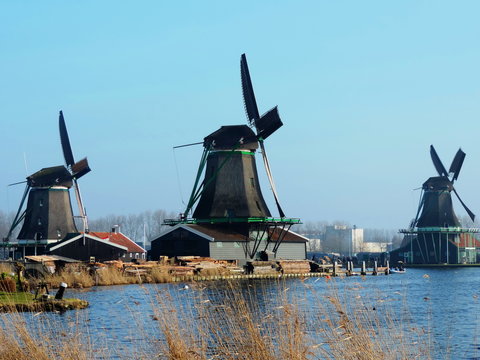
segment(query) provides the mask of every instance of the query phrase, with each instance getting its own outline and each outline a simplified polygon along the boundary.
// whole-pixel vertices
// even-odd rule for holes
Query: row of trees
[[[13,212],[7,213],[3,211],[0,210],[0,240],[7,236],[10,228],[13,222],[14,217],[14,213]],[[19,229],[16,229],[16,231],[13,235],[14,239],[17,236]]]
[[[120,227],[120,231],[136,242],[142,242],[144,238],[144,234],[148,242],[162,232],[164,224],[162,225],[165,219],[174,218],[178,215],[174,213],[163,210],[155,210],[153,211],[145,211],[137,214],[121,215],[109,215],[93,219],[89,219],[89,227],[91,231],[111,231],[112,227],[116,226]],[[14,218],[14,213],[6,213],[0,210],[0,236],[2,240],[7,235]],[[19,225],[10,238],[15,239],[20,229]],[[80,230],[84,227],[79,221],[76,226]]]
[[[144,238],[148,242],[156,237],[163,231],[165,226],[163,223],[165,219],[172,219],[177,217],[177,214],[163,210],[157,210],[153,211],[145,211],[138,214],[120,215],[109,215],[95,219],[89,219],[89,227],[91,231],[111,231],[113,226],[119,226],[120,231],[136,242],[143,242]],[[78,229],[82,228],[77,225]]]
[[[177,214],[160,209],[152,211],[144,211],[138,214],[120,215],[113,214],[93,219],[89,219],[89,227],[91,231],[111,231],[112,227],[119,226],[121,232],[137,242],[142,242],[145,236],[147,243],[161,233],[164,229],[163,223],[165,219],[177,218]],[[327,226],[332,225],[344,225],[351,227],[350,223],[343,221],[308,221],[303,224],[293,227],[294,231],[305,235],[310,238],[316,239],[321,238],[325,231]],[[397,229],[380,229],[366,228],[364,231],[364,242],[392,242],[394,247],[400,245],[402,238]],[[7,213],[0,210],[0,235],[2,239],[7,235],[14,218],[14,212]],[[464,227],[480,227],[477,221],[473,223],[467,215],[459,218]],[[19,228],[17,228],[11,237],[16,238]],[[316,243],[313,240],[310,245],[314,248]],[[77,224],[78,229],[82,229],[81,224]]]

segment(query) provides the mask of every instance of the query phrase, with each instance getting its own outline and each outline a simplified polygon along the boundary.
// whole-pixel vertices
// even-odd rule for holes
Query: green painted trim
[[[180,220],[170,219],[165,219],[164,224],[166,225],[189,224],[208,224],[231,223],[271,223],[294,224],[301,224],[301,220],[298,218],[277,218],[265,217],[237,218],[226,218],[193,219]]]
[[[31,191],[40,191],[44,190],[53,191],[69,191],[69,188],[60,189],[56,188],[48,187],[39,187],[37,188],[33,187],[32,186]]]
[[[211,154],[218,153],[222,153],[224,152],[233,154],[237,154],[252,155],[252,156],[255,155],[255,152],[250,151],[234,150],[215,150],[210,152],[209,157]]]
[[[402,229],[398,231],[401,233],[409,234],[424,233],[430,233],[428,232],[437,233],[439,232],[444,233],[480,233],[480,228],[472,228],[452,227],[420,227],[422,228],[410,229]]]

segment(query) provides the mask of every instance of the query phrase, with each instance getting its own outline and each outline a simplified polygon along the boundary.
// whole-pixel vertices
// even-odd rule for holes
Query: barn
[[[127,252],[122,255],[121,260],[125,262],[129,262],[135,259],[146,259],[146,250],[144,249],[124,234],[120,232],[118,227],[113,227],[111,232],[90,232],[89,234],[101,239],[108,241],[115,244],[123,246],[127,248]]]
[[[82,261],[89,261],[93,260],[100,262],[119,259],[128,252],[128,248],[125,246],[117,244],[106,239],[99,238],[89,233],[73,233],[67,235],[66,238],[56,243],[48,245],[45,253],[52,255],[56,255]]]
[[[155,261],[161,256],[196,256],[209,257],[220,260],[236,261],[241,267],[253,258],[260,258],[263,253],[273,252],[276,243],[268,240],[267,234],[257,243],[250,241],[248,234],[239,227],[202,224],[184,224],[180,223],[168,229],[152,241],[149,256]],[[282,242],[276,253],[276,259],[297,259],[302,260],[306,258],[306,245],[308,239],[290,230],[289,230],[284,232]]]

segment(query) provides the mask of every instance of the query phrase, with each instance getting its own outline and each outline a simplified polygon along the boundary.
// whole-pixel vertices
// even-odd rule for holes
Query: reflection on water
[[[388,276],[353,277],[327,281],[323,278],[289,279],[279,282],[273,281],[247,280],[237,281],[230,285],[225,282],[203,282],[185,289],[183,284],[157,284],[99,287],[81,291],[67,290],[66,296],[82,298],[90,302],[90,307],[86,310],[68,312],[63,314],[23,314],[33,326],[41,319],[67,331],[76,331],[76,327],[80,325],[80,332],[88,336],[94,348],[101,354],[103,348],[109,354],[127,355],[133,357],[138,349],[154,355],[161,340],[160,322],[155,311],[164,298],[173,301],[177,307],[184,309],[186,314],[194,320],[198,315],[193,304],[207,301],[213,305],[220,305],[225,301],[235,301],[228,290],[229,286],[240,288],[247,298],[266,313],[288,299],[306,312],[316,310],[319,305],[319,298],[335,290],[339,294],[366,300],[365,308],[370,311],[391,307],[398,323],[405,322],[413,329],[423,328],[432,346],[435,358],[474,359],[480,357],[479,324],[478,314],[479,310],[480,269],[472,268],[453,269],[408,269],[407,273]]]

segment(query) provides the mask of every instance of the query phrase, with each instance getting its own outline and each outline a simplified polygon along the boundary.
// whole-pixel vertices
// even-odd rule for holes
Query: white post
[[[143,247],[146,251],[146,224],[144,221],[144,230],[143,243]]]

